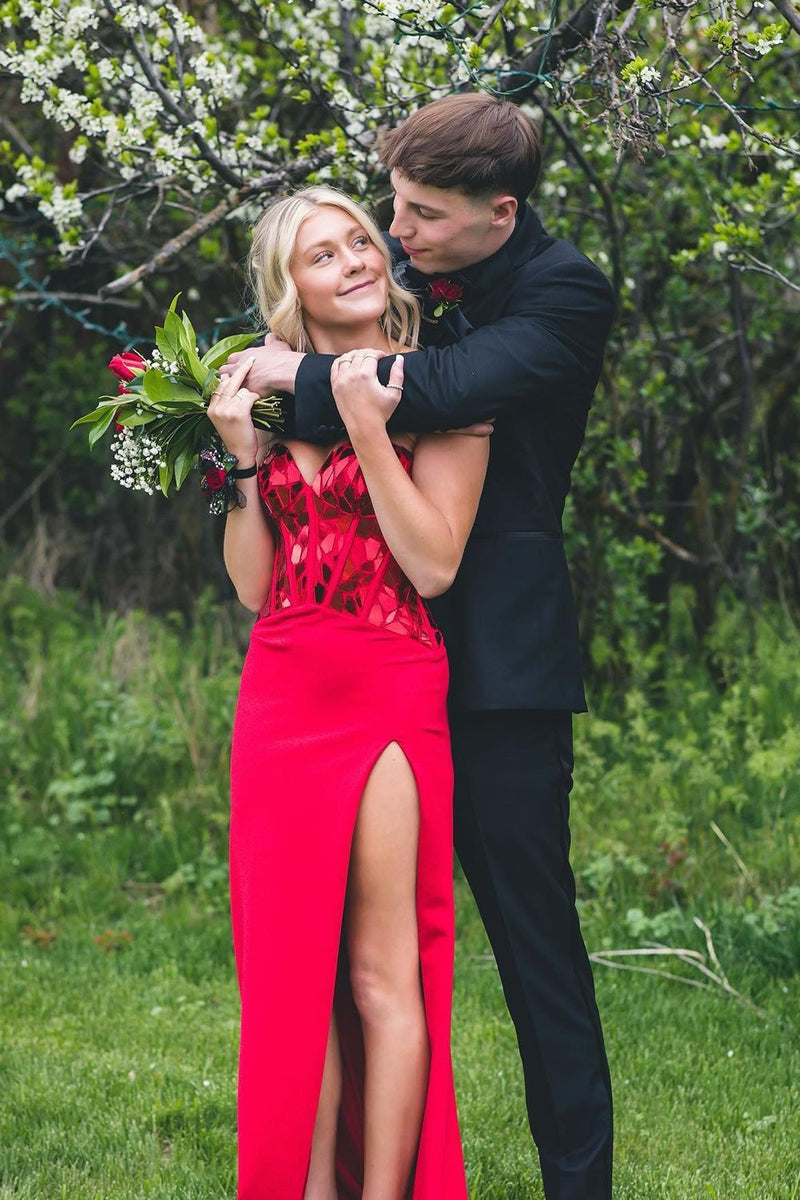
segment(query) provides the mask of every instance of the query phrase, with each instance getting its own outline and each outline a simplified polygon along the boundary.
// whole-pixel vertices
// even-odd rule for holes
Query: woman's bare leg
[[[335,1161],[337,1132],[342,1086],[342,1071],[336,1020],[332,1013],[328,1038],[321,1091],[313,1135],[309,1168],[303,1200],[337,1200]]]
[[[399,746],[392,742],[377,761],[362,797],[352,848],[346,918],[346,931],[353,996],[361,1020],[365,1052],[364,1171],[363,1200],[403,1200],[410,1190],[428,1081],[429,1047],[421,983],[416,908],[417,858],[420,820],[417,787],[411,767]]]

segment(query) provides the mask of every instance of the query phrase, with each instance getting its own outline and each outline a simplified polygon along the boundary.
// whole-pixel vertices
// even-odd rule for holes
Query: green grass
[[[13,578],[0,588],[0,1200],[220,1200],[234,1195],[237,1005],[226,897],[227,754],[245,627],[237,612],[200,602],[190,618],[85,612],[70,596],[44,600]],[[676,972],[683,982],[597,965],[595,973],[616,1094],[616,1200],[800,1200],[800,671],[800,637],[777,616],[751,627],[747,649],[737,633],[742,613],[724,616],[715,634],[718,689],[704,670],[678,610],[665,675],[655,684],[633,673],[625,692],[596,697],[592,715],[577,722],[573,854],[587,945],[594,952],[661,945],[688,948],[718,972],[696,918],[703,920],[730,985],[751,1004],[739,1003],[715,984],[703,991],[688,984],[702,977],[684,961],[648,960],[648,965]],[[463,880],[457,882],[458,938],[453,1051],[471,1200],[537,1200],[543,1193],[527,1128],[514,1038],[483,932]]]
[[[57,935],[49,946],[37,946],[18,926],[19,915],[4,908],[0,1034],[0,1197],[30,1200],[136,1200],[140,1197],[203,1200],[233,1196],[237,1000],[226,915],[201,912],[185,901],[151,903],[129,898],[114,914],[113,930],[130,934],[115,951],[96,944],[108,927],[105,914],[66,916],[47,927]],[[616,1196],[621,1200],[716,1198],[778,1200],[800,1197],[800,979],[765,979],[730,972],[739,991],[757,991],[763,1017],[715,989],[704,992],[681,983],[597,967],[597,986],[615,1085],[617,1121]],[[542,1195],[534,1153],[526,1128],[515,1041],[479,922],[466,887],[458,882],[459,930],[454,1035],[456,1081],[472,1200],[525,1200]]]

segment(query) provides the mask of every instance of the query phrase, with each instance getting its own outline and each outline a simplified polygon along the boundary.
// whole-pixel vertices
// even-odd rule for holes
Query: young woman
[[[238,1112],[240,1200],[467,1200],[449,1047],[453,948],[451,765],[446,713],[447,665],[444,648],[424,602],[452,583],[476,510],[488,459],[488,440],[451,433],[389,436],[385,425],[402,392],[403,358],[395,360],[387,388],[377,381],[376,361],[413,343],[418,320],[414,300],[392,281],[388,255],[377,227],[360,207],[333,189],[316,187],[274,204],[256,225],[250,266],[264,322],[294,347],[337,355],[330,378],[347,438],[324,448],[290,439],[271,443],[255,430],[249,413],[256,395],[242,386],[250,361],[221,383],[208,413],[237,464],[243,506],[228,513],[225,537],[225,562],[242,603],[258,614],[243,672],[232,750],[231,884],[233,928],[242,1003]]]

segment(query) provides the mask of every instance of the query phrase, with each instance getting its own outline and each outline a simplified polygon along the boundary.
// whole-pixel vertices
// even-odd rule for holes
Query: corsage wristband
[[[237,458],[229,453],[217,436],[199,454],[197,468],[201,474],[201,489],[208,503],[209,513],[213,515],[223,515],[235,508],[242,508],[246,506],[246,497],[236,486],[236,480],[256,476],[258,468],[256,464],[246,468],[237,468]]]

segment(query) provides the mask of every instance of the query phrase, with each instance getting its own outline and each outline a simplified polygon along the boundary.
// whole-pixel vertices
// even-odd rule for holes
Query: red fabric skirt
[[[374,764],[391,741],[402,747],[416,778],[420,808],[417,909],[422,982],[430,1048],[430,1070],[412,1200],[467,1200],[452,1077],[450,1038],[454,938],[452,871],[452,771],[446,708],[448,670],[444,648],[384,630],[324,607],[291,608],[256,621],[243,671],[232,748],[231,890],[233,933],[242,1004],[238,1100],[239,1200],[302,1200],[320,1091],[334,994],[345,1070],[338,1159],[339,1195],[344,1200],[361,1197],[363,1055],[358,1022],[347,987],[335,986],[351,844],[361,797]]]

